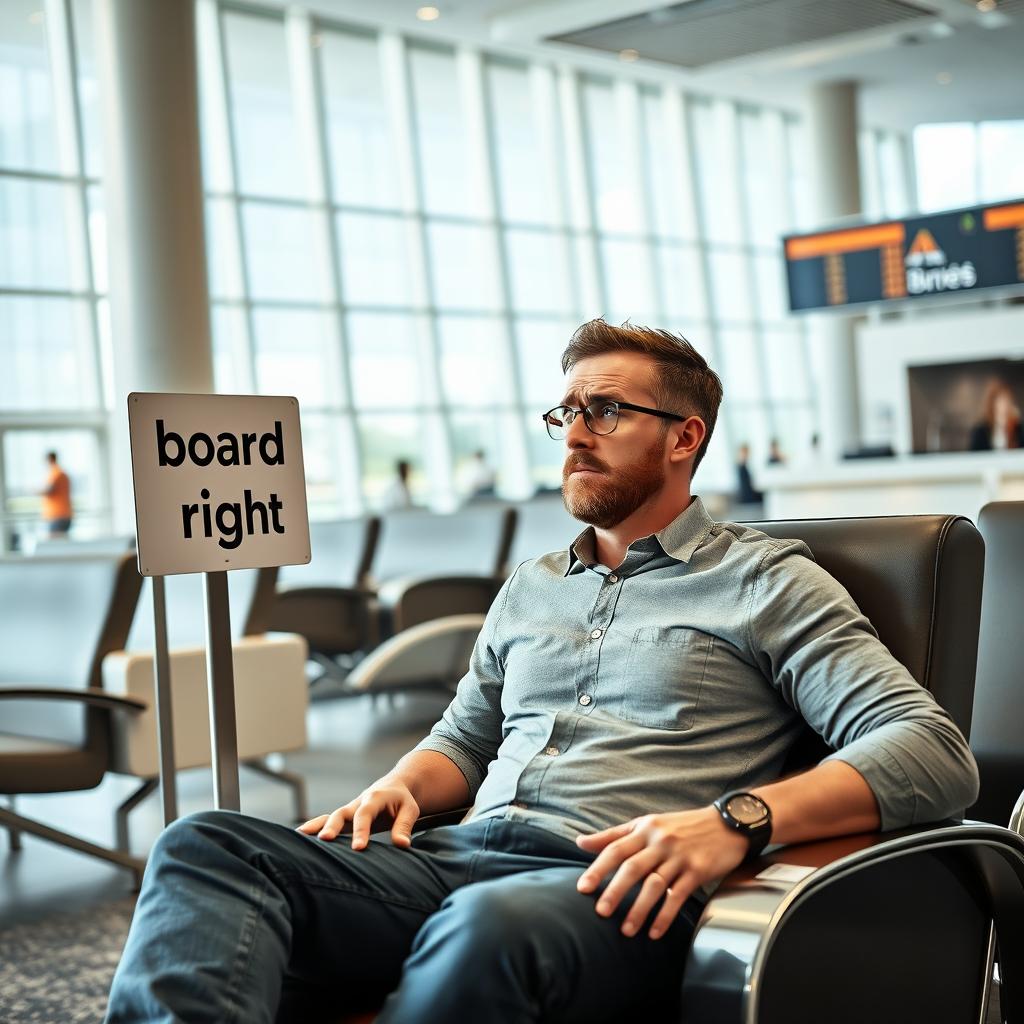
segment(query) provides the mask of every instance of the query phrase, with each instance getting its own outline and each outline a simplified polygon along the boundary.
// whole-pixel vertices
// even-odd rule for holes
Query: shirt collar
[[[714,521],[707,512],[699,496],[694,495],[688,506],[668,525],[653,535],[636,540],[629,546],[629,550],[641,550],[652,545],[659,547],[666,555],[676,561],[688,563],[697,549],[709,535],[714,525]],[[564,575],[567,576],[575,571],[582,571],[596,560],[594,545],[594,528],[589,526],[576,537],[568,549],[568,566]]]

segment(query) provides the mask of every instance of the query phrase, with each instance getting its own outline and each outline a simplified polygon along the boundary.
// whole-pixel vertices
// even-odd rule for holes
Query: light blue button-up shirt
[[[764,785],[780,776],[787,752],[807,722],[835,751],[829,758],[845,761],[863,774],[878,802],[883,830],[948,817],[973,803],[978,789],[977,770],[968,746],[949,716],[889,652],[844,588],[816,563],[804,542],[775,539],[744,525],[714,522],[697,497],[666,529],[630,544],[622,564],[611,570],[595,563],[593,530],[588,528],[568,549],[522,563],[498,593],[476,645],[469,669],[444,715],[418,747],[447,755],[466,776],[474,802],[470,818],[495,816],[528,822],[571,838],[643,815],[706,806],[726,791]]]

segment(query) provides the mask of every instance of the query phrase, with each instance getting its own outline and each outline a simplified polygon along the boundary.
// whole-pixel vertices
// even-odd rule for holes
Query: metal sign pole
[[[205,605],[207,624],[207,667],[215,806],[219,809],[240,810],[240,803],[232,645],[227,576],[226,571],[205,572]]]
[[[160,771],[160,785],[165,827],[171,824],[177,816],[175,756],[173,732],[173,715],[170,682],[170,669],[168,649],[164,576],[153,576],[152,583],[155,648],[155,707],[157,719],[157,736]]]

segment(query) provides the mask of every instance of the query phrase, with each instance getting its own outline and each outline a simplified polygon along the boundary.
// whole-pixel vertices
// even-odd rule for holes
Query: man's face
[[[568,430],[565,441],[567,450],[563,470],[563,498],[566,508],[574,518],[600,528],[610,528],[625,519],[661,490],[665,483],[668,464],[665,419],[629,410],[621,410],[615,432],[598,436],[587,429],[583,416],[578,416]],[[596,356],[581,360],[570,372],[563,404],[580,409],[598,398],[628,402],[656,409],[657,404],[650,390],[655,363],[642,353],[622,352]]]

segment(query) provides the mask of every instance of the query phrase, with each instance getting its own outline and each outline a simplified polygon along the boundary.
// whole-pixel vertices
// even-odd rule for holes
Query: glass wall
[[[304,14],[198,0],[201,121],[216,383],[223,392],[295,394],[301,402],[311,514],[355,514],[384,501],[398,458],[411,461],[414,498],[438,508],[452,507],[471,488],[476,451],[496,470],[498,494],[514,499],[560,483],[561,450],[544,435],[539,414],[562,397],[559,357],[575,326],[591,317],[668,327],[684,334],[723,376],[726,397],[718,428],[694,486],[700,493],[732,491],[734,449],[749,442],[754,468],[764,463],[772,436],[795,461],[807,453],[817,418],[813,362],[801,320],[787,316],[779,235],[807,226],[801,123],[790,113],[694,95],[623,71],[606,76],[360,29]],[[0,383],[0,505],[6,524],[33,527],[44,467],[33,462],[49,446],[65,453],[83,529],[108,517],[105,415],[117,400],[110,390],[100,134],[90,0],[35,0],[11,0],[0,7],[0,331],[8,372]],[[888,158],[878,133],[872,159],[881,177],[899,177],[899,138]],[[893,211],[909,199],[878,183]]]
[[[926,124],[915,127],[913,138],[920,205],[923,212],[1024,197],[1024,120],[1002,121],[973,123],[967,122]]]
[[[90,9],[86,4],[42,3],[38,0],[6,0],[0,7],[0,360],[0,524],[4,549],[31,549],[44,534],[39,519],[39,493],[47,481],[46,452],[55,450],[72,480],[79,537],[105,529],[110,519],[105,417],[109,394],[105,392],[99,332],[100,294],[96,289],[86,226],[91,217],[90,188],[98,179],[87,177],[83,157],[84,113],[93,102]],[[67,72],[78,66],[77,83]]]

